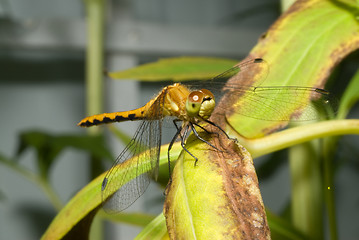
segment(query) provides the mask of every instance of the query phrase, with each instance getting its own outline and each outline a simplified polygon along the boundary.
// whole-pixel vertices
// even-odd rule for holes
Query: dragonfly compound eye
[[[188,115],[192,117],[194,117],[198,116],[201,106],[204,96],[203,92],[199,91],[194,91],[189,94],[189,95],[186,102],[186,110]]]
[[[208,119],[210,116],[214,108],[215,104],[214,96],[213,95],[209,90],[203,89],[199,91],[194,91],[190,93],[187,99],[186,106],[186,110],[188,115],[192,117],[199,117],[203,119]]]

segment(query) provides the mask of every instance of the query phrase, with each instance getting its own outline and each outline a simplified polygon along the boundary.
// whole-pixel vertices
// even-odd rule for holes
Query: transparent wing
[[[205,83],[208,88],[214,92],[218,102],[226,92],[225,103],[220,105],[226,112],[231,111],[252,118],[271,121],[290,121],[288,120],[301,121],[314,120],[319,118],[318,111],[328,116],[328,109],[335,113],[337,106],[337,101],[328,91],[317,88],[298,86],[266,86],[265,81],[269,72],[269,67],[266,61],[262,59],[251,59],[240,63]],[[219,89],[222,89],[221,93],[217,93]]]
[[[265,81],[267,77],[269,72],[269,68],[268,63],[264,60],[260,58],[254,58],[256,59],[251,59],[241,62],[233,67],[222,73],[210,80],[210,84],[219,85],[221,81],[223,86],[234,86],[238,88],[249,86],[260,86]],[[223,80],[228,81],[223,83],[222,79]],[[253,84],[254,79],[257,81]]]
[[[335,98],[328,92],[322,89],[306,87],[288,86],[281,87],[249,87],[240,91],[230,89],[226,100],[233,104],[229,106],[227,110],[249,117],[262,120],[275,121],[287,121],[291,120],[298,121],[305,121],[318,119],[321,116],[327,116],[337,108]]]
[[[127,208],[143,194],[149,185],[151,177],[157,177],[158,169],[158,162],[161,138],[161,120],[147,120],[142,122],[136,132],[134,137],[118,157],[113,166],[108,172],[103,180],[102,189],[102,200],[104,210],[108,212],[119,212]]]
[[[226,86],[230,86],[233,88],[241,90],[246,88],[246,86],[257,86],[261,85],[268,75],[269,69],[267,62],[259,58],[244,61],[236,65],[211,79],[209,79],[206,81],[197,81],[187,84],[192,88],[198,89],[203,87],[209,90],[216,95],[216,99],[221,97],[221,90]],[[257,79],[256,83],[252,82]]]
[[[102,197],[103,207],[106,212],[113,213],[119,212],[127,208],[133,203],[144,193],[148,186],[152,177],[157,178],[159,163],[159,157],[161,138],[161,132],[162,118],[159,116],[161,113],[159,108],[161,104],[157,103],[152,109],[158,111],[157,117],[155,118],[142,121],[133,138],[130,142],[118,157],[112,167],[108,172],[105,177],[102,184]]]

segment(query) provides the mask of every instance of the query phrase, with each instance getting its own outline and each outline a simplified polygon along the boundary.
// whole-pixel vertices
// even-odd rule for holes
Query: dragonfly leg
[[[169,178],[170,184],[172,181],[171,173],[170,156],[170,150],[172,149],[173,145],[175,142],[178,136],[180,135],[180,136],[182,140],[182,136],[180,134],[182,130],[182,126],[178,126],[177,123],[177,122],[182,121],[178,119],[174,119],[173,122],[177,130],[176,133],[169,144],[168,151],[168,160],[169,174]]]
[[[199,135],[193,124],[194,123],[190,123],[191,128],[193,132],[198,139],[212,147],[217,150],[220,151],[220,150],[209,142],[204,139],[201,137]]]
[[[231,138],[220,126],[213,122],[209,120],[204,120],[204,121],[217,128],[224,133],[227,138],[233,141],[237,142],[237,139],[235,138]]]
[[[194,167],[195,165],[196,167],[198,160],[198,158],[193,155],[185,146],[185,136],[187,135],[189,127],[191,124],[190,122],[190,125],[187,124],[185,129],[183,135],[180,134],[181,140],[181,145],[184,150],[195,159]]]
[[[215,134],[218,138],[219,136],[220,135],[216,132],[211,132],[206,129],[202,126],[196,123],[194,123],[192,124],[200,128],[206,132],[208,134]]]
[[[183,127],[177,125],[177,122],[182,121],[178,119],[174,119],[173,122],[177,130],[176,134],[175,135],[171,141],[169,145],[168,152],[168,160],[170,165],[170,157],[169,153],[174,143],[178,136],[180,136],[181,140],[181,145],[184,150],[191,156],[195,159],[194,167],[195,165],[196,167],[198,160],[198,158],[193,155],[185,146],[185,140],[188,132],[190,126],[192,131],[193,131],[197,138],[206,143],[212,147],[218,150],[216,147],[207,141],[200,137],[193,124],[191,123],[185,127],[184,132],[182,135],[181,132],[183,129]],[[208,133],[210,133],[210,132],[201,126],[196,124],[195,125],[199,127]]]

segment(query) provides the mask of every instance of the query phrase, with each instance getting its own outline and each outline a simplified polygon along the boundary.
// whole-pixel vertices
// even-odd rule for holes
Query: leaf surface
[[[61,239],[66,236],[68,237],[75,233],[82,236],[87,236],[93,217],[102,206],[101,189],[102,182],[107,171],[96,178],[78,192],[57,215],[48,228],[42,237],[42,239]],[[117,172],[120,173],[129,167],[133,171],[129,175],[134,177],[137,173],[137,168],[132,166],[137,164],[136,158],[126,160],[126,164],[118,165],[119,171]],[[167,165],[167,146],[161,147],[160,160],[160,165]],[[175,144],[171,152],[173,158],[176,158],[181,150],[181,146],[179,144]],[[118,174],[117,178],[119,181],[122,175]],[[141,164],[148,164],[146,161]],[[127,223],[130,219],[126,218]]]
[[[140,234],[136,236],[135,240],[169,240],[169,237],[167,231],[165,219],[164,215],[162,213],[159,215],[150,223],[142,230]]]
[[[359,90],[358,92],[359,86],[359,68],[356,73],[351,80],[345,91],[340,103],[338,115],[337,117],[338,119],[345,118],[354,104],[359,100]]]
[[[157,62],[145,64],[137,67],[122,71],[109,73],[110,77],[117,79],[138,79],[144,81],[161,81],[166,80],[179,81],[194,80],[209,79],[228,69],[238,62],[235,60],[216,58],[194,57],[178,57],[174,58],[161,59]]]
[[[269,72],[267,79],[263,82],[255,76],[251,79],[247,79],[246,85],[263,86],[298,86],[324,88],[325,83],[333,68],[348,54],[359,48],[359,23],[357,19],[358,13],[358,8],[355,1],[347,1],[313,0],[307,1],[299,0],[294,3],[267,31],[252,50],[248,58],[263,58],[269,64]],[[240,134],[248,138],[261,137],[287,125],[287,121],[266,121],[252,118],[237,114],[234,109],[231,114],[227,114],[227,120]],[[235,105],[237,109],[248,104],[250,100],[243,95],[234,102],[221,101],[222,106]],[[285,109],[278,109],[277,113],[286,111],[290,114],[300,107],[301,102],[295,102]],[[252,111],[263,111],[261,106],[256,106]],[[263,69],[254,69],[259,77]],[[267,116],[268,119],[276,119],[276,116]],[[274,115],[277,111],[269,111]],[[288,96],[289,102],[292,96]],[[275,103],[272,107],[276,107]]]
[[[193,136],[187,140],[188,149],[193,155],[199,157],[196,165],[193,157],[183,151],[175,167],[173,174],[173,180],[168,190],[164,211],[165,213],[168,231],[171,239],[266,239],[270,238],[266,217],[251,156],[246,150],[226,138],[213,144],[224,152],[220,152]]]

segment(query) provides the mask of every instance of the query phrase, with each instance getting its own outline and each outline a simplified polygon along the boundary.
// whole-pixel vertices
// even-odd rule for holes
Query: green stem
[[[312,238],[310,239],[323,239],[323,194],[320,161],[321,160],[320,153],[320,147],[319,140],[313,140],[313,141],[293,146],[289,150],[289,161],[291,180],[291,216],[293,225],[303,233]]]
[[[88,42],[86,56],[86,111],[88,116],[89,116],[103,112],[103,91],[104,87],[103,80],[103,66],[104,52],[103,48],[104,24],[104,0],[85,0],[86,7],[87,13],[87,34]],[[93,134],[98,133],[100,128],[89,128],[89,131]]]
[[[348,134],[359,134],[359,120],[355,119],[349,120],[333,120],[320,122],[297,127],[288,129],[283,131],[272,134],[262,138],[256,139],[247,139],[238,134],[233,130],[227,128],[229,134],[235,136],[238,140],[251,154],[253,158],[257,157],[276,151],[283,149],[302,143],[315,139],[320,138],[331,136],[343,135]]]
[[[87,19],[87,36],[88,40],[86,56],[86,105],[87,115],[89,116],[103,112],[103,92],[104,88],[103,75],[104,49],[104,26],[105,4],[105,0],[85,0]],[[102,222],[96,218],[92,224],[92,228],[91,235],[93,239],[101,239],[103,235],[103,229]],[[101,168],[100,161],[93,156],[91,156],[91,176],[92,178],[100,174]],[[89,128],[88,130],[90,134],[100,134],[101,128]]]
[[[57,211],[59,211],[62,209],[63,205],[61,201],[56,193],[52,187],[47,180],[42,180],[40,183],[40,185],[45,193],[48,197],[50,201]]]
[[[87,32],[88,41],[86,59],[86,103],[87,115],[89,116],[103,112],[103,95],[104,84],[103,80],[104,44],[104,12],[105,4],[104,0],[86,0],[87,19],[88,27],[87,25],[88,34]],[[96,160],[92,155],[91,164],[91,176],[99,176],[101,167],[99,165],[100,161]],[[90,134],[100,134],[101,128],[89,128],[88,130]]]
[[[293,194],[293,199],[298,199],[305,197],[310,201],[293,203],[298,214],[312,214],[316,211],[314,219],[310,220],[314,222],[319,219],[322,214],[315,209],[301,212],[304,207],[296,207],[301,204],[309,204],[321,208],[317,200],[323,198],[317,194],[324,193],[324,196],[326,204],[330,230],[330,236],[332,240],[338,239],[335,206],[335,201],[334,194],[332,158],[336,143],[334,139],[325,139],[323,145],[323,180],[317,179],[321,174],[318,167],[318,160],[313,160],[313,154],[305,156],[305,151],[299,148],[306,148],[302,146],[297,146],[297,150],[292,150],[293,159],[291,161],[292,176],[296,191]],[[352,119],[350,120],[333,120],[320,122],[292,128],[258,139],[246,139],[239,135],[236,136],[241,144],[245,146],[251,153],[253,157],[258,157],[266,154],[272,152],[316,139],[331,136],[336,136],[348,134],[359,134],[359,119]],[[305,215],[295,218],[304,224],[309,221],[305,219]],[[302,179],[301,181],[312,182],[312,186],[300,183],[297,179]],[[322,233],[318,232],[314,233],[308,233],[320,238]],[[229,135],[235,135],[235,131],[231,131]],[[301,228],[307,233],[313,230],[308,230]],[[322,186],[321,181],[324,181]]]
[[[329,225],[330,235],[330,240],[337,240],[338,238],[337,228],[336,215],[335,200],[335,196],[334,192],[335,190],[333,178],[333,168],[332,163],[335,155],[334,152],[337,148],[337,142],[338,138],[333,137],[331,138],[324,139],[323,155],[324,157],[323,167],[324,181],[324,196],[326,204]]]

